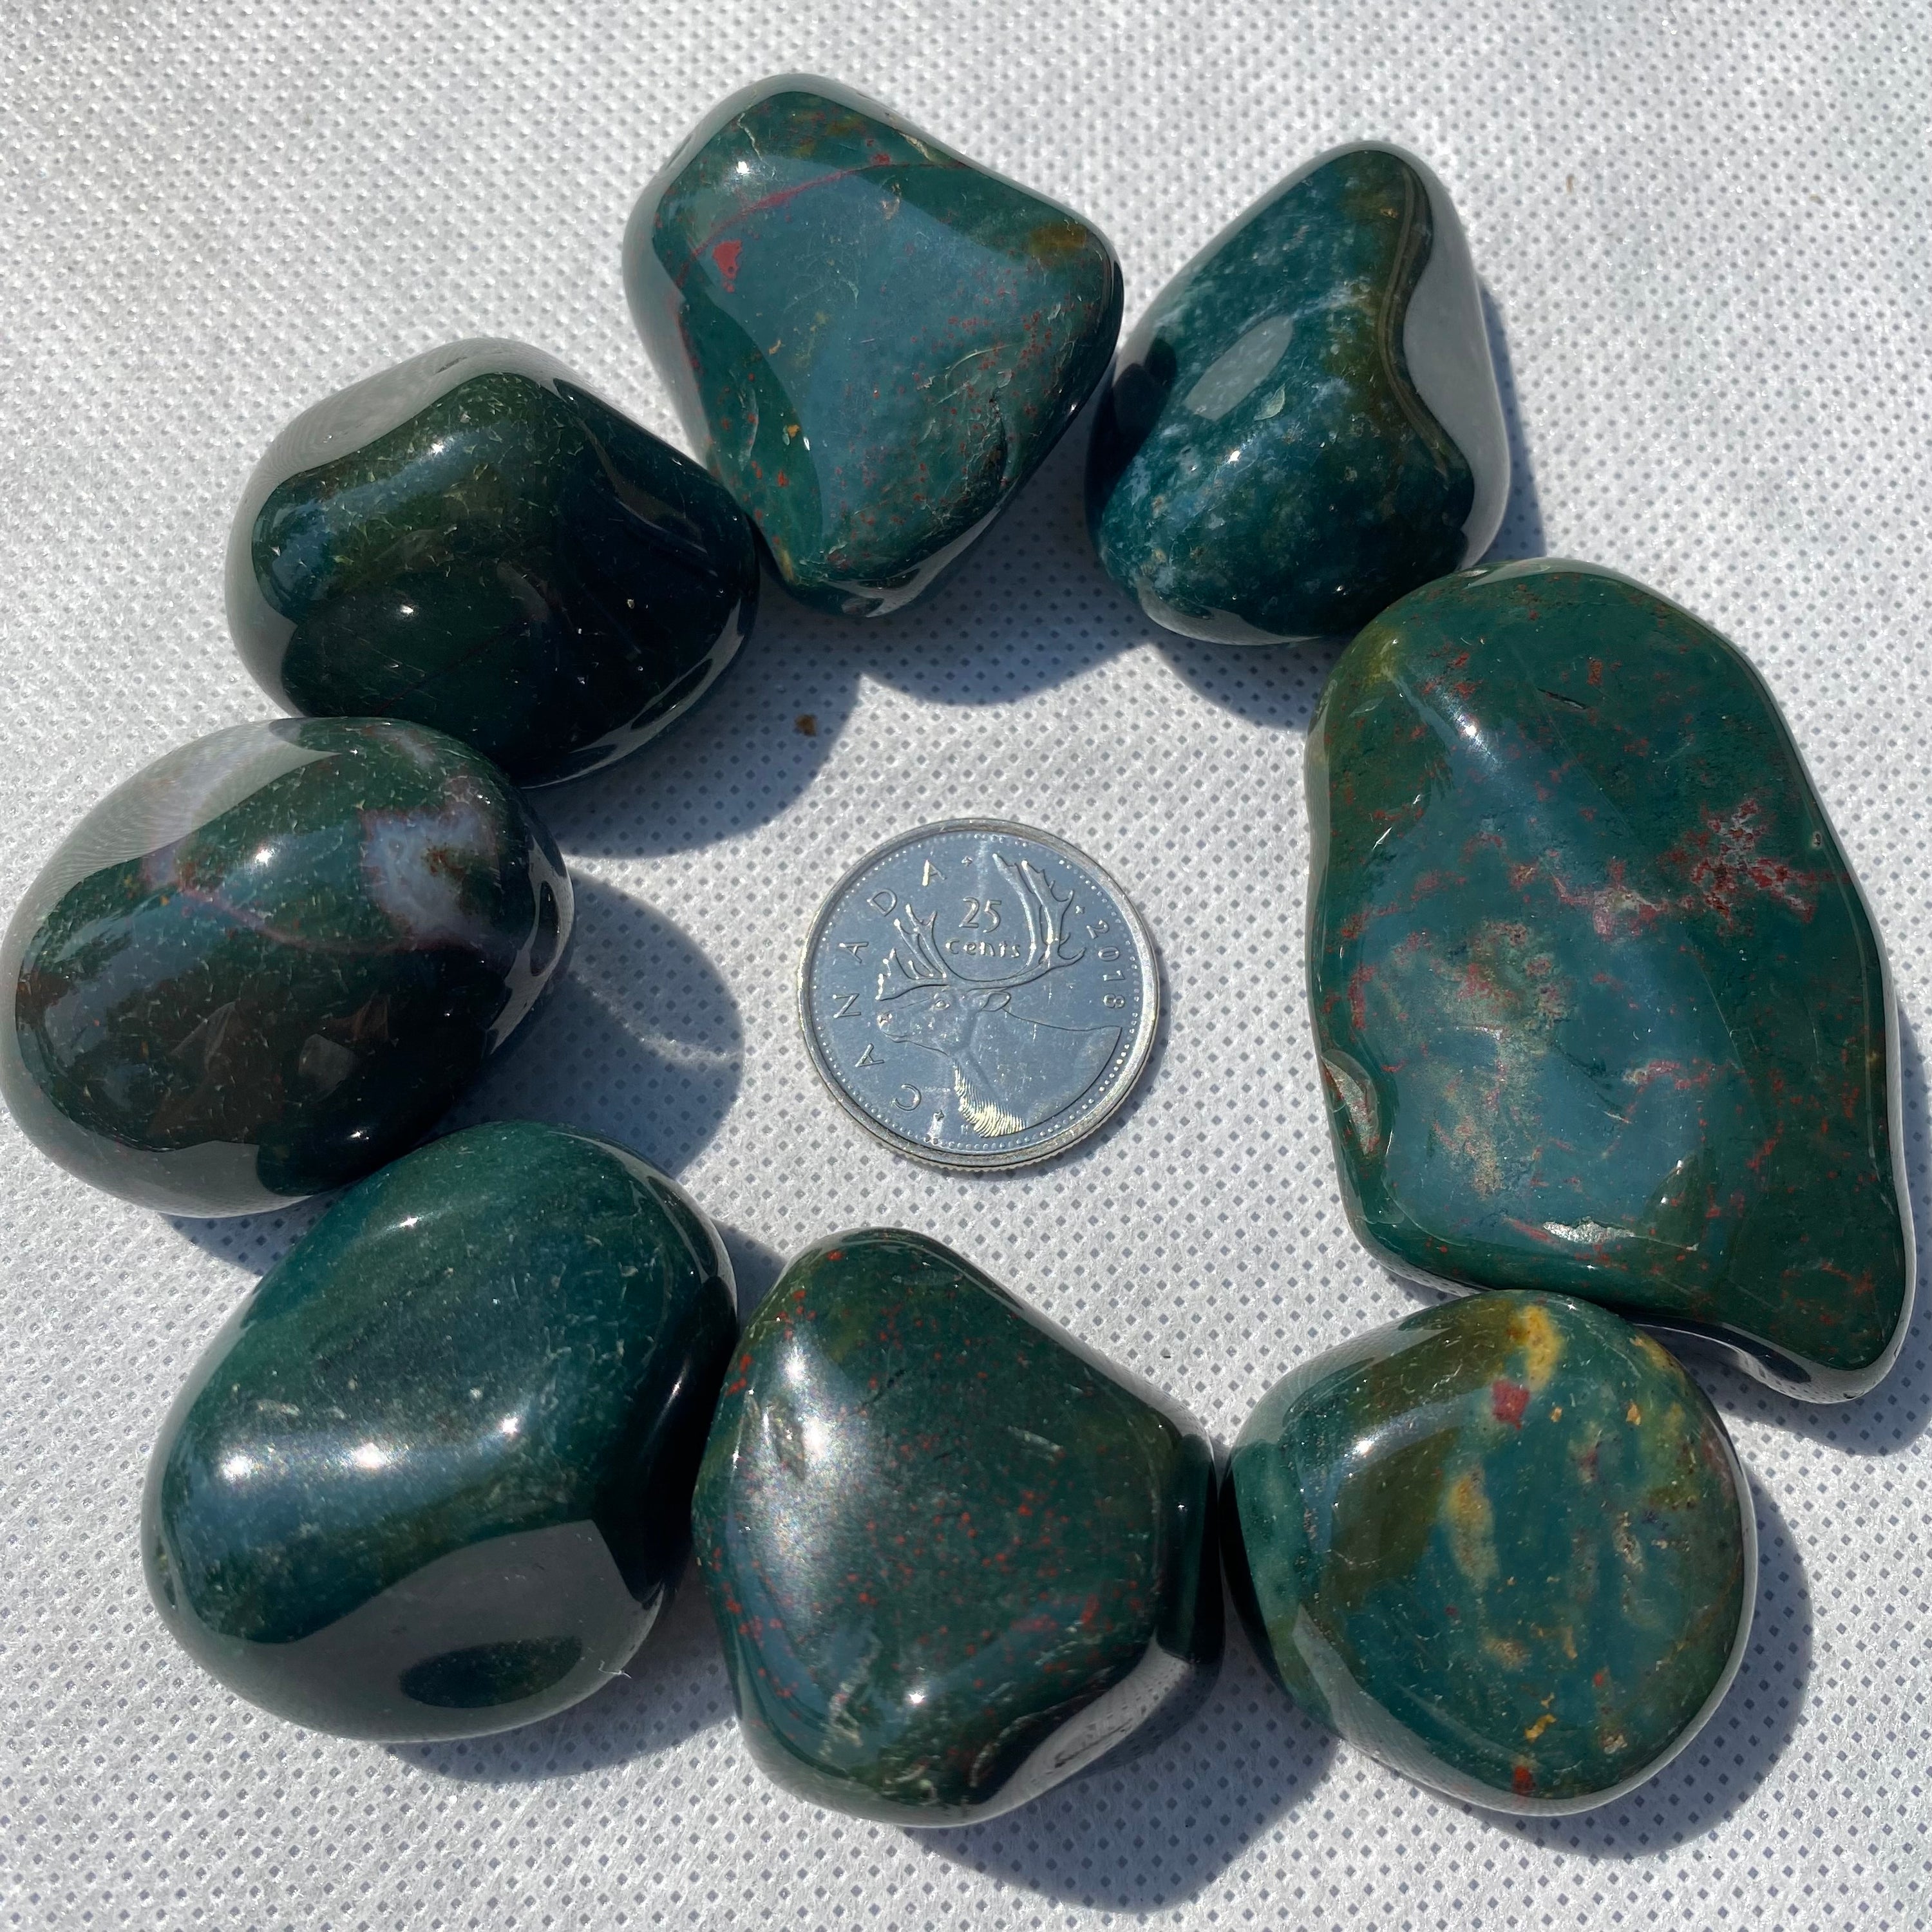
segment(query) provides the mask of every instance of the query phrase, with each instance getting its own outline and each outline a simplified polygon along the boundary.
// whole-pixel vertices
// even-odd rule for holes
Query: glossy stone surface
[[[1361,1238],[1399,1270],[1463,1287],[1535,1287],[1574,1293],[1714,1339],[1764,1379],[1813,1399],[1839,1399],[1871,1387],[1896,1354],[1910,1310],[1913,1252],[1899,1155],[1895,1022],[1882,954],[1859,891],[1768,689],[1733,646],[1683,610],[1630,580],[1588,566],[1544,561],[1481,569],[1424,586],[1368,626],[1340,661],[1310,729],[1307,772],[1313,857],[1308,957],[1315,1029],[1348,1209]]]
[[[421,726],[388,720],[316,719],[238,724],[168,752],[108,795],[72,832],[31,886],[0,948],[0,1096],[41,1151],[93,1185],[170,1213],[218,1215],[250,1210],[352,1180],[413,1145],[525,1020],[559,968],[572,927],[570,886],[553,842],[502,772],[465,746]]]
[[[698,466],[601,401],[551,357],[514,342],[476,340],[435,350],[352,386],[304,412],[278,437],[253,473],[230,534],[226,600],[231,630],[249,670],[277,701],[304,714],[403,717],[445,730],[477,747],[522,784],[542,784],[599,769],[656,736],[696,704],[736,653],[755,612],[759,571],[750,527],[725,494]]]
[[[770,1775],[820,1804],[904,1826],[953,1824],[1008,1810],[1085,1767],[1152,1718],[1163,1731],[1205,1693],[1221,1654],[1221,1603],[1213,1534],[1213,1450],[1198,1428],[1159,1396],[1098,1359],[958,1256],[923,1236],[880,1229],[834,1237],[795,1258],[748,1324],[708,1442],[694,1506],[694,1540],[723,1640],[746,1744]]]
[[[472,1736],[532,1721],[580,1700],[626,1666],[668,1598],[688,1546],[690,1487],[736,1327],[729,1263],[707,1220],[676,1186],[623,1149],[546,1124],[501,1121],[466,1130],[410,1154],[351,1191],[260,1285],[206,1350],[164,1424],[149,1466],[142,1534],[150,1594],[172,1635],[237,1694],[287,1719],[344,1736],[396,1740]]]
[[[1606,1311],[1568,1298],[1509,1292],[1457,1300],[1419,1312],[1299,1368],[1265,1397],[1235,1441],[1222,1489],[1224,1536],[1234,1599],[1263,1661],[1298,1702],[1354,1744],[1410,1777],[1458,1798],[1510,1810],[1575,1811],[1615,1796],[1659,1769],[1714,1711],[1743,1653],[1755,1585],[1755,1527],[1746,1484],[1718,1418],[1679,1364],[1658,1343]]]
[[[1352,632],[1403,592],[1480,556],[1498,529],[1509,483],[1508,444],[1475,275],[1459,220],[1442,184],[1415,158],[1381,144],[1360,144],[1321,156],[1243,214],[1162,291],[1122,350],[1113,380],[1097,403],[1086,480],[1089,524],[1102,565],[1156,623],[1190,638],[1266,644]]]
[[[637,203],[624,241],[625,278],[632,312],[656,367],[673,391],[692,442],[758,525],[780,578],[799,597],[822,608],[857,616],[892,610],[922,593],[1005,506],[1039,465],[1104,372],[1118,336],[1123,294],[1118,264],[1106,239],[1072,212],[971,164],[880,106],[828,81],[794,76],[764,82],[726,100],[701,123]]]

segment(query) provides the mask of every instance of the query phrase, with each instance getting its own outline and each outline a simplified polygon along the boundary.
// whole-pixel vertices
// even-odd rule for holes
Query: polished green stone
[[[921,1235],[877,1229],[836,1237],[795,1258],[748,1325],[714,1422],[694,1502],[694,1529],[748,1748],[774,1779],[823,1805],[902,1825],[940,1826],[997,1815],[1073,1774],[1152,1719],[1164,1730],[1203,1695],[1220,1657],[1222,1608],[1213,1537],[1213,1450],[1196,1426],[1162,1398],[1093,1355],[957,1256]]]
[[[1754,1590],[1755,1530],[1746,1483],[1718,1418],[1680,1365],[1652,1340],[1604,1310],[1563,1298],[1513,1292],[1454,1301],[1420,1312],[1305,1364],[1265,1396],[1235,1441],[1222,1491],[1224,1537],[1234,1600],[1264,1663],[1300,1704],[1351,1742],[1405,1774],[1456,1798],[1514,1810],[1576,1810],[1606,1800],[1654,1773],[1714,1711],[1742,1656]]]
[[[1341,658],[1310,728],[1307,770],[1312,851],[1308,962],[1316,1034],[1348,1214],[1364,1240],[1398,1270],[1465,1287],[1534,1287],[1576,1294],[1712,1339],[1765,1380],[1812,1399],[1837,1400],[1870,1388],[1894,1358],[1910,1312],[1914,1254],[1900,1161],[1895,1019],[1882,953],[1858,887],[1771,694],[1736,649],[1683,610],[1630,580],[1588,566],[1540,560],[1476,570],[1415,591],[1368,626]]]
[[[553,358],[514,342],[477,340],[433,350],[333,394],[299,416],[272,446],[251,477],[231,532],[227,561],[228,620],[244,664],[277,701],[304,714],[406,717],[473,744],[523,784],[545,784],[598,769],[655,736],[694,705],[737,652],[755,610],[759,570],[750,526],[722,488],[695,464],[590,394]]]
[[[808,603],[854,616],[894,610],[923,592],[1006,505],[1041,462],[1105,371],[1118,331],[1123,290],[1118,261],[1103,237],[1075,214],[970,164],[876,104],[825,80],[793,76],[763,82],[724,101],[701,123],[638,202],[625,238],[623,268],[632,312],[656,367],[674,392],[691,441],[756,523],[782,581]]]
[[[1163,289],[1122,349],[1114,376],[1097,402],[1086,479],[1089,526],[1102,565],[1156,623],[1192,638],[1261,644],[1352,632],[1397,596],[1479,555],[1496,535],[1508,485],[1508,446],[1474,270],[1452,204],[1434,176],[1402,151],[1372,143],[1342,149],[1310,164],[1240,216]]]
[[[78,824],[30,887],[0,946],[0,1096],[40,1150],[94,1186],[172,1213],[220,1215],[258,1208],[355,1180],[416,1143],[526,1018],[559,968],[572,926],[571,888],[554,844],[502,773],[464,744],[420,725],[380,719],[315,719],[238,724],[169,752],[112,792]]]
[[[395,1739],[470,1736],[532,1721],[575,1702],[623,1670],[665,1601],[688,1547],[691,1485],[736,1327],[730,1264],[710,1222],[679,1187],[625,1150],[558,1127],[516,1120],[471,1127],[412,1154],[356,1187],[264,1279],[206,1350],[165,1421],[150,1464],[141,1532],[150,1594],[172,1634],[229,1688],[283,1718],[344,1736]]]

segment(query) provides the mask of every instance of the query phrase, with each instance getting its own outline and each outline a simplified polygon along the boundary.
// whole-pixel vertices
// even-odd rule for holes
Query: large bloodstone
[[[768,1774],[819,1804],[901,1825],[940,1826],[996,1815],[1072,1775],[1147,1723],[1173,1724],[1210,1683],[1222,1647],[1220,1584],[1212,1534],[1214,1453],[1199,1429],[1154,1392],[1099,1360],[953,1253],[917,1234],[874,1230],[836,1237],[795,1259],[748,1325],[708,1442],[694,1508],[695,1543],[718,1622],[747,1745]]]
[[[1089,523],[1102,563],[1154,622],[1181,634],[1225,642],[1264,644],[1352,631],[1403,592],[1480,556],[1498,530],[1509,484],[1508,448],[1475,274],[1454,207],[1440,182],[1415,158],[1379,143],[1342,148],[1311,163],[1238,218],[1160,292],[1122,350],[1116,374],[1096,405],[1086,483]]]
[[[588,772],[625,755],[665,729],[695,704],[735,655],[755,611],[759,572],[751,528],[722,488],[697,465],[598,399],[551,357],[514,342],[480,340],[430,351],[322,400],[290,424],[256,467],[234,522],[226,562],[228,620],[245,664],[278,702],[308,714],[395,716],[436,727],[478,747],[521,784],[540,784]]]
[[[1263,1661],[1298,1702],[1363,1750],[1449,1796],[1508,1810],[1574,1811],[1605,1802],[1654,1773],[1715,1709],[1743,1654],[1754,1589],[1755,1529],[1747,1484],[1718,1418],[1678,1364],[1653,1340],[1604,1310],[1569,1299],[1512,1292],[1437,1305],[1334,1351],[1296,1370],[1264,1398],[1236,1440],[1223,1487],[1224,1538],[1234,1599]]]
[[[625,278],[632,312],[653,362],[674,392],[692,442],[758,526],[781,580],[808,603],[855,616],[894,610],[920,595],[984,529],[1038,466],[1103,374],[1115,343],[1123,303],[1120,268],[1106,240],[1078,216],[968,162],[877,104],[825,80],[793,76],[764,82],[726,100],[703,121],[637,203],[624,240]]]
[[[31,886],[0,946],[0,1096],[41,1151],[94,1186],[172,1213],[220,1215],[256,1209],[352,1180],[412,1146],[523,1024],[560,967],[572,922],[570,886],[554,844],[503,772],[454,738],[399,720],[327,718],[238,724],[172,751],[123,784],[83,818]]]
[[[1772,698],[1737,650],[1679,608],[1610,572],[1546,560],[1475,570],[1418,590],[1369,625],[1340,661],[1310,730],[1307,770],[1313,852],[1308,953],[1314,1024],[1348,1210],[1364,1240],[1398,1270],[1463,1288],[1533,1287],[1572,1292],[1714,1340],[1763,1379],[1812,1399],[1840,1399],[1870,1388],[1896,1355],[1911,1302],[1914,1252],[1900,1166],[1896,1020],[1882,952],[1860,892]]]
[[[507,1121],[468,1129],[412,1154],[355,1188],[258,1286],[206,1350],[165,1422],[150,1465],[142,1530],[150,1594],[172,1635],[231,1690],[285,1718],[348,1736],[393,1739],[472,1736],[538,1719],[586,1696],[625,1668],[664,1603],[688,1548],[691,1485],[736,1325],[729,1263],[708,1220],[676,1186],[625,1150],[548,1125]]]

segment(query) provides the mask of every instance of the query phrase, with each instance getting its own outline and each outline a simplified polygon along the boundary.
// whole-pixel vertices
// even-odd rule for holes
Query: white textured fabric
[[[950,144],[1086,212],[1121,250],[1132,320],[1173,268],[1258,191],[1324,146],[1381,136],[1430,159],[1456,196],[1501,332],[1517,474],[1498,554],[1565,553],[1618,567],[1688,604],[1744,646],[1780,698],[1888,940],[1904,1013],[1907,1152],[1921,1227],[1930,1220],[1925,1076],[1910,1028],[1932,1012],[1925,866],[1932,368],[1928,172],[1932,17],[1923,3],[1682,7],[1591,0],[910,4],[904,0],[364,0],[358,4],[6,2],[0,38],[0,909],[98,794],[182,738],[268,710],[226,640],[219,574],[227,520],[253,460],[290,416],[329,390],[444,340],[506,334],[550,350],[655,430],[676,432],[624,309],[618,240],[636,190],[711,102],[768,72],[820,71],[885,98]],[[1121,1923],[1246,1928],[1912,1928],[1931,1914],[1932,1325],[1922,1314],[1888,1383],[1843,1408],[1808,1408],[1702,1368],[1754,1476],[1764,1535],[1756,1628],[1742,1676],[1708,1731],[1651,1786],[1594,1815],[1514,1822],[1438,1800],[1326,1738],[1263,1680],[1238,1633],[1212,1702],[1159,1754],[974,1830],[916,1836],[820,1813],[766,1784],[742,1752],[701,1595],[688,1591],[626,1681],[555,1721],[466,1748],[383,1749],[307,1734],[235,1700],[174,1651],[144,1598],[134,1534],[145,1455],[172,1390],[223,1316],[309,1217],[174,1224],[67,1180],[0,1120],[0,1906],[8,1927],[1015,1928]],[[1213,649],[1154,634],[1100,574],[1081,531],[1078,434],[930,603],[867,628],[807,615],[771,588],[755,638],[702,712],[628,765],[538,800],[580,882],[581,950],[541,1033],[464,1109],[560,1118],[628,1141],[679,1175],[722,1224],[754,1286],[808,1238],[881,1221],[928,1230],[1190,1406],[1225,1439],[1289,1366],[1414,1304],[1361,1255],[1342,1220],[1302,1002],[1303,735],[1332,653]],[[1172,1019],[1138,1102],[1071,1159],[1005,1179],[928,1174],[865,1138],[818,1090],[796,1036],[791,979],[812,910],[845,866],[904,826],[965,812],[1031,820],[1089,850],[1136,896],[1165,950]]]

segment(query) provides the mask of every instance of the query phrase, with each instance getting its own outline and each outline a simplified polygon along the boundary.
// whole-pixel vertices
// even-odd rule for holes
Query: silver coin
[[[802,1028],[814,1066],[844,1108],[887,1144],[926,1162],[952,1168],[1008,1168],[1051,1157],[1090,1135],[1120,1106],[1147,1066],[1159,1019],[1159,968],[1150,933],[1120,889],[1090,860],[1048,834],[995,820],[956,820],[910,832],[869,855],[836,886],[814,920],[800,969]]]

